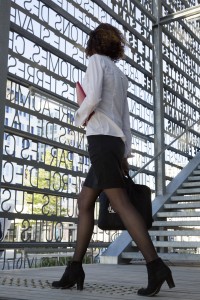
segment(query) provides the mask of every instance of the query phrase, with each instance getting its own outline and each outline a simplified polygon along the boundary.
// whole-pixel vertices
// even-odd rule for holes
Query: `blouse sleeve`
[[[100,56],[96,54],[90,57],[88,65],[85,76],[85,82],[86,88],[85,90],[86,96],[84,100],[79,108],[76,112],[75,117],[75,126],[79,126],[83,125],[89,116],[95,109],[102,98],[102,92],[103,74],[103,70],[100,58]]]

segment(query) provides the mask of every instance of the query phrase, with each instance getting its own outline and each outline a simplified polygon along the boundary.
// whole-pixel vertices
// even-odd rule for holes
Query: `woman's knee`
[[[88,199],[88,198],[82,196],[80,194],[77,200],[78,208],[79,212],[82,211],[86,211],[90,209],[91,209],[92,206],[89,200]]]
[[[112,208],[116,213],[120,214],[120,212],[124,209],[126,209],[130,202],[128,197],[126,193],[123,189],[118,189],[118,191],[114,191],[114,189],[111,191],[105,190],[105,192],[110,202],[110,204]]]
[[[87,211],[93,209],[94,209],[95,203],[98,196],[97,194],[90,189],[84,187],[79,195],[77,200],[78,206],[79,211]]]

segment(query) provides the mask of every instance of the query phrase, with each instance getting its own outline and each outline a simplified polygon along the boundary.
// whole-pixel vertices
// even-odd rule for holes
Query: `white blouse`
[[[87,124],[86,132],[86,136],[95,135],[109,135],[119,137],[121,137],[125,144],[125,152],[124,157],[131,157],[131,135],[129,113],[127,98],[128,80],[124,74],[109,57],[103,55],[95,54],[90,57],[90,58],[82,86],[86,94],[86,97],[76,113],[75,118],[75,125],[80,126],[84,124],[91,112],[95,112]]]

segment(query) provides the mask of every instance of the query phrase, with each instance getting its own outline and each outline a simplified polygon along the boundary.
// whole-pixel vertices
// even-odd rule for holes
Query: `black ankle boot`
[[[68,263],[68,265],[66,268],[64,273],[59,281],[53,281],[52,283],[52,287],[55,288],[59,288],[68,289],[72,287],[76,284],[77,284],[77,290],[83,290],[83,286],[85,277],[85,275],[84,271],[82,267],[82,263],[73,261],[73,262]]]
[[[153,296],[157,294],[160,290],[162,284],[166,281],[170,289],[171,288],[175,287],[175,286],[171,272],[171,271],[167,265],[159,258],[155,259],[155,260],[148,263],[147,264],[148,280],[148,284],[147,288],[142,288],[138,290],[138,295],[145,296]]]

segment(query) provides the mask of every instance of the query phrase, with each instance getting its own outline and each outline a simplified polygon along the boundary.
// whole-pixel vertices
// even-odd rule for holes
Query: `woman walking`
[[[172,276],[171,271],[167,265],[159,258],[153,245],[144,222],[140,215],[129,200],[124,185],[123,174],[128,172],[128,164],[127,159],[131,153],[131,136],[128,105],[127,98],[128,80],[122,71],[114,63],[123,58],[125,45],[125,40],[121,32],[116,28],[109,24],[103,23],[90,33],[86,49],[86,54],[89,59],[87,70],[83,82],[83,87],[86,94],[85,99],[76,113],[75,122],[78,127],[86,123],[86,134],[88,141],[88,151],[91,162],[91,166],[78,199],[79,214],[78,218],[77,239],[73,260],[67,268],[59,281],[54,281],[51,285],[55,288],[69,288],[77,284],[77,289],[83,289],[85,274],[82,266],[82,262],[92,236],[94,224],[94,211],[95,201],[103,190],[107,196],[114,211],[118,213],[127,230],[137,245],[143,255],[146,262],[148,277],[148,286],[138,290],[138,295],[152,296],[158,293],[163,283],[166,281],[170,288],[175,287]],[[93,111],[94,113],[88,121],[88,118]]]

